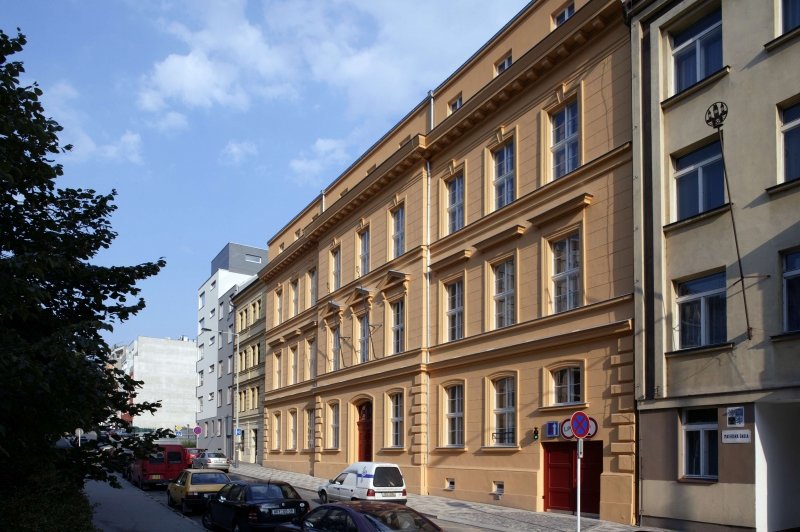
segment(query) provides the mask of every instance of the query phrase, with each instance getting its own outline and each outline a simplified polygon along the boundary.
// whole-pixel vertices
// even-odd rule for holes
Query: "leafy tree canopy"
[[[88,478],[117,481],[111,474],[123,466],[125,456],[120,449],[101,452],[93,445],[67,449],[55,449],[54,442],[79,427],[89,430],[107,423],[125,426],[122,416],[155,411],[159,403],[133,403],[139,383],[111,365],[109,347],[100,333],[112,330],[112,324],[129,318],[145,307],[135,283],[158,273],[165,264],[163,259],[134,266],[103,267],[91,262],[102,248],[108,248],[116,235],[109,223],[116,191],[104,195],[90,189],[57,188],[56,181],[64,172],[54,158],[72,147],[59,145],[60,124],[44,115],[39,85],[20,86],[23,63],[9,60],[27,44],[23,34],[11,37],[0,30],[0,347],[0,498],[32,475],[55,472],[80,487]]]

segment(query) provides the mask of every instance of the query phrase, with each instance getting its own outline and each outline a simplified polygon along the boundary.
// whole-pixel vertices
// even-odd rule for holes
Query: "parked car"
[[[321,505],[302,517],[295,518],[292,522],[278,526],[275,530],[283,532],[310,531],[335,531],[360,532],[411,531],[434,532],[442,530],[439,526],[418,512],[406,506],[395,503],[372,501],[348,501]]]
[[[162,444],[157,446],[155,451],[145,458],[137,458],[131,463],[128,476],[129,480],[140,488],[145,489],[154,486],[167,486],[170,481],[176,478],[185,467],[185,452],[183,446],[176,444]]]
[[[220,469],[228,473],[230,466],[230,460],[221,452],[203,451],[192,460],[192,468]]]
[[[184,469],[177,478],[167,485],[167,504],[171,507],[179,506],[185,515],[193,511],[205,509],[209,496],[215,494],[231,480],[226,474],[218,470],[210,469]]]
[[[212,530],[216,527],[232,531],[238,531],[272,529],[276,525],[304,515],[309,511],[310,506],[289,483],[278,481],[272,481],[264,483],[249,483],[242,481],[235,481],[226,485],[215,494],[209,497],[208,506],[202,520],[205,527]]]
[[[191,468],[192,466],[192,461],[199,456],[199,454],[205,451],[207,449],[199,448],[186,448],[185,450],[187,461],[186,467]]]
[[[405,504],[407,499],[407,493],[403,475],[398,465],[392,463],[374,462],[357,462],[350,465],[336,477],[318,488],[318,494],[322,504],[329,501],[376,500],[395,502]]]

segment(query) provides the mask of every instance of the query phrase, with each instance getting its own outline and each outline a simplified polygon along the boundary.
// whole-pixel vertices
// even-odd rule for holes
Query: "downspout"
[[[430,252],[431,234],[431,162],[427,157],[425,161],[426,183],[426,225],[424,261],[423,267],[425,274],[426,323],[425,344],[427,354],[425,360],[426,366],[430,359],[430,354],[431,290]],[[428,478],[428,465],[430,461],[430,451],[431,417],[430,404],[431,400],[430,393],[430,376],[426,370],[425,381],[425,395],[427,403],[426,414],[425,456],[423,474],[425,490],[425,494],[429,494]],[[429,124],[428,133],[434,128],[434,103],[433,90],[428,92],[429,100]]]
[[[324,212],[325,210],[325,190],[323,190],[320,192],[321,196],[321,212]]]

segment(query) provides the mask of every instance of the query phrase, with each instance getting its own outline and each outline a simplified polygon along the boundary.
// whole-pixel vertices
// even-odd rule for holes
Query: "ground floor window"
[[[709,409],[694,409],[685,411],[683,416],[684,476],[688,478],[699,478],[715,480],[718,478],[718,448],[719,444],[717,411],[714,407]]]

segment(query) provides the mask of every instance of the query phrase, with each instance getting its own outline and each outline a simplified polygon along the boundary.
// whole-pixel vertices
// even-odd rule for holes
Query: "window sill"
[[[770,336],[770,340],[773,342],[784,342],[796,340],[800,340],[800,331],[790,331],[783,333],[779,334]]]
[[[468,448],[465,446],[439,446],[434,449],[436,453],[437,452],[446,453],[464,453],[468,451]]]
[[[680,92],[662,101],[661,105],[663,111],[671,107],[693,95],[705,88],[713,84],[729,74],[731,67],[727,65],[716,71],[705,78],[686,88]]]
[[[728,211],[732,208],[732,203],[726,203],[721,206],[714,209],[697,214],[681,220],[664,225],[662,229],[665,234],[699,222],[707,219],[714,218]]]
[[[733,341],[728,343],[715,344],[696,347],[681,349],[663,353],[668,357],[686,355],[711,353],[727,351],[733,349],[734,345]]]
[[[589,403],[585,402],[578,402],[574,403],[568,403],[551,405],[539,407],[538,410],[541,412],[555,412],[569,410],[581,410],[589,407]]]
[[[690,484],[709,485],[713,485],[718,484],[718,479],[710,478],[681,477],[676,480],[680,483]]]
[[[516,452],[521,450],[521,446],[515,444],[513,445],[493,445],[481,446],[480,449],[481,452],[492,453]]]
[[[336,447],[337,448],[324,448],[322,452],[327,454],[336,453],[340,452],[340,448]]]
[[[797,178],[790,181],[786,181],[770,187],[766,189],[767,194],[771,196],[780,194],[787,191],[800,187],[800,178]]]
[[[406,449],[403,447],[383,447],[382,449],[381,447],[381,452],[386,453],[393,453],[398,454],[404,452]]]
[[[800,26],[791,30],[764,44],[764,47],[767,52],[772,52],[777,49],[781,47],[785,44],[796,39],[800,34]]]

